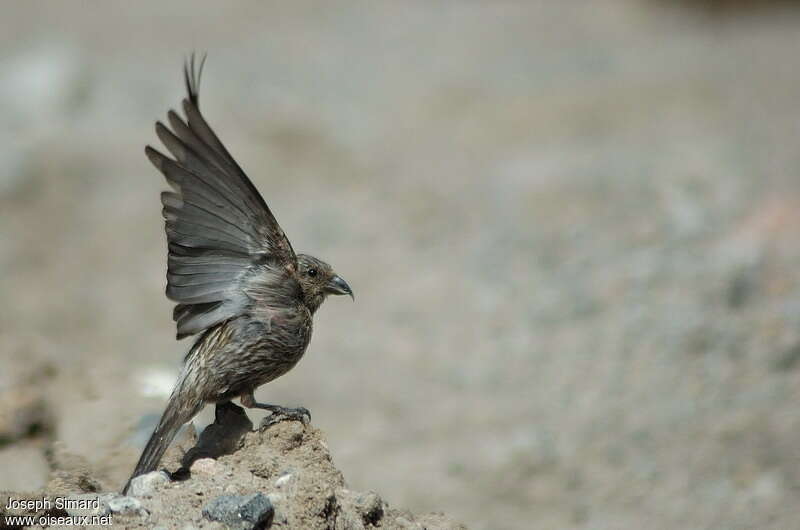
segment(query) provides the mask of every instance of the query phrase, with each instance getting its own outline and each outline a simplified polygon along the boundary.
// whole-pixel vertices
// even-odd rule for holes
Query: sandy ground
[[[439,509],[477,529],[578,528],[792,528],[800,516],[800,250],[800,152],[798,145],[800,12],[781,7],[723,15],[663,7],[666,2],[596,0],[571,2],[303,3],[17,3],[5,6],[0,21],[0,383],[4,406],[39,419],[16,428],[10,412],[0,424],[0,490],[40,488],[46,477],[45,450],[52,439],[88,459],[109,484],[122,484],[164,403],[187,343],[176,343],[164,288],[165,248],[157,193],[166,186],[142,154],[143,144],[156,142],[151,125],[183,96],[179,68],[186,51],[209,50],[201,100],[206,115],[266,198],[296,248],[329,260],[356,291],[356,302],[333,298],[321,309],[309,353],[291,373],[258,392],[259,400],[308,407],[327,438],[334,459],[354,490],[377,490],[390,504],[422,512]]]

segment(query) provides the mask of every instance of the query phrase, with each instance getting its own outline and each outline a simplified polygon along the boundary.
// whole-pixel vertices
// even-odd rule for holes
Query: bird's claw
[[[264,430],[273,425],[285,421],[299,421],[305,425],[310,424],[311,415],[309,410],[304,407],[291,408],[283,407],[276,407],[271,409],[271,413],[263,419],[260,425],[260,430]]]

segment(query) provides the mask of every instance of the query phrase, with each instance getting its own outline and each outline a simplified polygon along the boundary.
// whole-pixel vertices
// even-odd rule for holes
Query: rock
[[[377,493],[371,491],[365,492],[355,492],[345,488],[339,488],[335,494],[339,509],[335,517],[336,528],[342,530],[357,530],[377,526],[386,526],[383,520],[388,507]]]
[[[164,471],[154,471],[143,475],[140,475],[131,480],[129,492],[132,497],[143,498],[150,497],[160,488],[171,481]]]
[[[384,504],[380,496],[376,493],[370,491],[359,495],[356,499],[354,504],[356,509],[362,517],[365,524],[369,524],[375,526],[380,521],[384,514]]]
[[[246,529],[257,528],[267,528],[271,526],[274,515],[274,509],[268,497],[261,493],[256,493],[246,496],[226,495],[215,498],[203,507],[203,515],[210,520],[221,522],[232,528]]]
[[[190,469],[192,474],[201,474],[212,475],[217,469],[217,465],[215,460],[211,458],[202,458],[195,461],[192,465]]]
[[[118,495],[113,495],[106,501],[108,506],[108,507],[112,513],[124,515],[131,514],[142,515],[147,514],[140,501],[134,497]]]

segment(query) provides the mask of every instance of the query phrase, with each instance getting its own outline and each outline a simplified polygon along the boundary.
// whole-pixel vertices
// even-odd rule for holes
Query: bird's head
[[[354,299],[351,288],[341,277],[337,275],[330,265],[312,256],[304,254],[297,254],[298,266],[298,276],[304,299],[306,304],[312,312],[316,311],[328,295],[348,295]]]

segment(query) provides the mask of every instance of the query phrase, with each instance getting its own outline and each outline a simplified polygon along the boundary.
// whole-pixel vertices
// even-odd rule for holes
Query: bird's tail
[[[203,406],[204,402],[199,396],[195,385],[187,384],[187,374],[188,362],[176,386],[171,395],[166,408],[158,424],[146,445],[132,474],[121,492],[126,495],[132,479],[138,476],[155,470],[166,450],[183,424],[191,420],[200,410]]]

